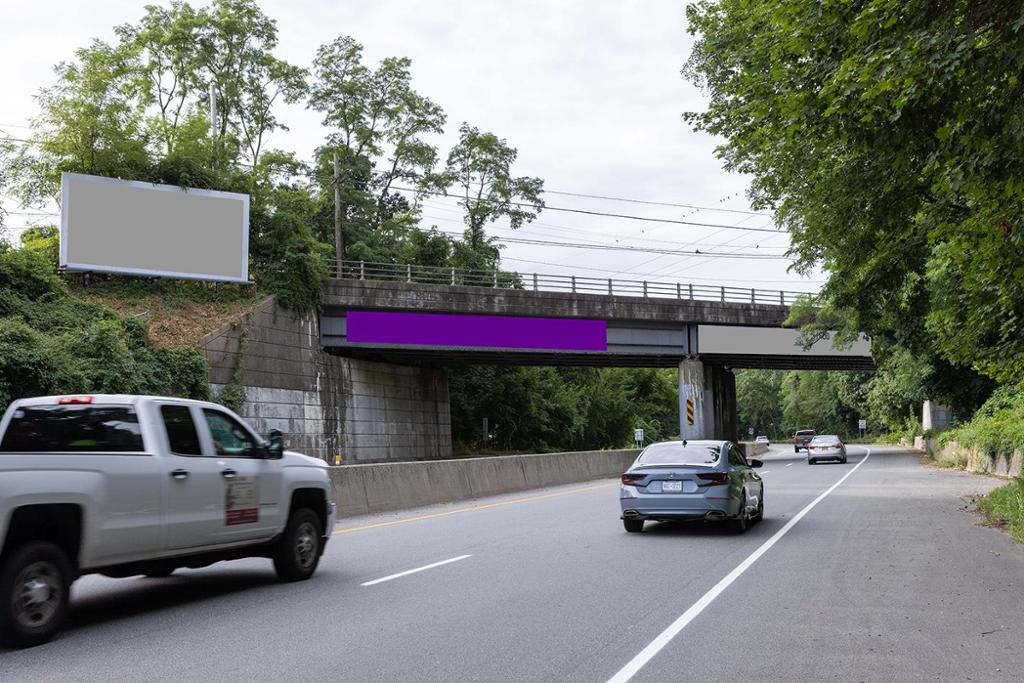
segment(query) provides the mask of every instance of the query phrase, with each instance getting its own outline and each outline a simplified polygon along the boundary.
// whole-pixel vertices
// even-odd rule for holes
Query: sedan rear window
[[[51,452],[69,453],[116,452],[144,452],[143,442],[137,414],[128,406],[62,405],[58,406],[26,406],[15,410],[0,443],[0,452],[28,452],[32,453]]]
[[[815,431],[813,430],[802,430],[796,432],[796,436],[813,436],[815,435]]]
[[[817,436],[812,439],[811,443],[818,445],[837,445],[841,442],[837,436]]]
[[[684,446],[678,443],[652,444],[643,453],[638,462],[638,466],[677,465],[710,466],[718,462],[720,455],[720,448],[716,446]]]

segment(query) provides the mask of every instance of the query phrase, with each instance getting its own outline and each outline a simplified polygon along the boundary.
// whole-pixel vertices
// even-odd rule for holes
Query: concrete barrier
[[[639,453],[637,449],[573,452],[357,465],[330,467],[330,474],[334,496],[340,518],[470,499],[512,492],[618,476],[630,465]]]
[[[741,445],[744,450],[744,454],[748,459],[768,452],[769,448],[766,444],[755,442],[741,442]]]

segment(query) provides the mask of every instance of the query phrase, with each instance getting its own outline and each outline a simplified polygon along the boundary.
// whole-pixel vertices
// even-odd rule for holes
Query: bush
[[[963,446],[977,448],[994,462],[1003,457],[1007,462],[1011,460],[1015,451],[1024,448],[1024,400],[1017,387],[1001,387],[982,406],[970,421],[957,428],[946,431],[939,438],[939,446],[942,447],[954,441]]]
[[[99,392],[110,393],[148,393],[203,398],[207,396],[207,368],[205,359],[197,349],[158,350],[149,345],[146,326],[137,318],[120,314],[106,307],[72,298],[47,257],[28,248],[15,249],[0,247],[0,405],[6,406],[14,398],[53,394]]]
[[[1018,542],[1024,542],[1024,478],[1018,478],[1013,482],[998,488],[986,495],[980,502],[980,507],[992,522],[1006,528]]]

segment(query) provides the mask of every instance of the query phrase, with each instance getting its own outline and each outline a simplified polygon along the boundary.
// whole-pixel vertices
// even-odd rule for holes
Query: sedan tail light
[[[703,486],[711,486],[726,485],[730,483],[728,473],[708,473],[706,474],[697,474],[698,478],[702,481],[699,483]]]
[[[637,484],[647,476],[641,473],[625,473],[621,475],[621,483],[627,485],[639,485]]]

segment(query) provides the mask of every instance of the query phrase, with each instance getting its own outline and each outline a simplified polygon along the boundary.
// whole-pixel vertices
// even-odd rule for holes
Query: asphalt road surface
[[[998,530],[978,527],[978,517],[964,511],[961,497],[996,486],[994,480],[924,467],[913,454],[891,449],[851,447],[849,463],[810,466],[790,451],[776,447],[764,467],[766,519],[741,537],[707,524],[650,524],[643,534],[625,534],[619,521],[616,482],[600,481],[383,516],[342,520],[314,579],[300,584],[277,584],[268,560],[250,560],[179,573],[165,579],[87,577],[74,586],[71,624],[53,643],[25,651],[0,651],[0,681],[624,681],[918,681],[1018,681],[1024,668],[1024,551]]]

